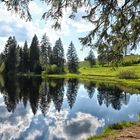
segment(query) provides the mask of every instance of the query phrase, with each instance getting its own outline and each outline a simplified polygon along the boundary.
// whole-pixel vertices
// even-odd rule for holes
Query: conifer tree
[[[36,35],[35,34],[32,40],[32,42],[30,48],[30,71],[33,72],[37,72],[39,67],[40,67],[39,62],[39,43],[38,39]]]
[[[25,72],[25,73],[29,71],[30,67],[28,66],[30,65],[29,62],[29,51],[27,41],[25,41],[23,49],[23,72]]]
[[[89,61],[91,67],[96,64],[96,60],[94,54],[92,50],[90,50],[88,55],[86,59],[88,61]]]
[[[23,72],[24,67],[23,64],[24,59],[23,56],[23,52],[22,48],[19,48],[19,61],[18,70],[19,72]]]
[[[67,61],[68,67],[69,72],[74,73],[76,73],[78,70],[78,57],[76,51],[76,50],[73,43],[71,42],[68,49],[67,55],[67,59],[68,63]]]
[[[64,72],[64,61],[65,63],[64,55],[64,51],[61,39],[59,38],[56,42],[54,47],[53,50],[53,64],[57,65],[58,68],[59,66],[59,72],[62,73]]]
[[[46,65],[45,64],[47,65],[49,62],[49,48],[50,50],[49,46],[50,48],[50,43],[48,38],[46,34],[47,33],[45,33],[42,38],[40,45],[40,60],[42,65]]]
[[[7,43],[6,42],[6,47],[5,47],[7,51],[5,54],[5,72],[6,74],[11,73],[15,73],[16,72],[17,60],[17,56],[16,52],[17,42],[15,38],[16,37],[9,37]]]

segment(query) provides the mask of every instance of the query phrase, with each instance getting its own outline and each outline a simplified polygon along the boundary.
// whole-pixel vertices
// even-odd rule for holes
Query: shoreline
[[[82,82],[88,82],[86,81],[90,82],[93,81],[93,82],[109,84],[115,84],[117,85],[127,92],[137,93],[140,94],[140,78],[136,79],[120,79],[115,75],[104,75],[94,74],[96,75],[90,74],[79,74],[81,73],[73,74],[69,73],[59,74],[43,74],[43,73],[39,75],[29,74],[18,74],[18,76],[33,77],[35,76],[40,77],[43,79],[52,78],[63,78],[67,80],[67,79],[71,78],[75,78]]]
[[[87,74],[89,75],[83,74],[51,74],[47,75],[41,75],[43,79],[48,78],[63,78],[67,79],[72,78],[76,78],[80,80],[86,81],[86,80],[98,82],[105,82],[114,84],[118,84],[129,87],[135,87],[139,89],[140,91],[140,79],[120,79],[116,76],[110,76],[106,75],[108,76],[102,75],[91,75]]]

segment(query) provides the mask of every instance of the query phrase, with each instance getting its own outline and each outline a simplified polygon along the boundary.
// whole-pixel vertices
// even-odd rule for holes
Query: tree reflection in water
[[[72,108],[76,100],[77,93],[78,89],[78,80],[76,79],[69,79],[67,83],[67,93],[66,94],[68,102],[70,108]]]
[[[37,114],[36,113],[39,107],[41,111],[44,116],[46,115],[50,108],[51,103],[52,101],[55,107],[55,108],[58,112],[61,110],[63,103],[64,94],[66,94],[68,104],[69,104],[70,109],[72,109],[76,101],[76,98],[78,93],[79,83],[77,79],[69,79],[66,81],[63,79],[50,79],[42,81],[43,80],[39,77],[17,77],[13,75],[14,76],[6,77],[4,78],[5,82],[5,86],[0,88],[0,90],[3,95],[5,104],[9,112],[13,112],[16,108],[16,106],[19,102],[23,102],[25,109],[29,101],[33,114]],[[96,82],[85,82],[84,87],[86,90],[89,96],[89,98],[92,98],[96,91],[95,89],[97,89],[97,97],[99,105],[101,106],[104,104],[108,107],[111,105],[114,109],[119,110],[121,109],[122,104],[128,104],[130,98],[130,94],[127,94],[120,89],[120,88],[116,86],[112,86],[105,84],[98,84],[96,88]],[[67,88],[66,93],[65,92],[65,88],[66,90]]]
[[[90,99],[93,97],[94,93],[95,93],[96,83],[92,81],[88,82],[87,81],[84,85],[85,90],[86,89]]]
[[[119,110],[121,109],[122,104],[128,104],[130,97],[130,95],[125,93],[119,88],[117,86],[113,86],[112,84],[112,86],[103,84],[100,84],[98,88],[98,94],[97,96],[99,104],[102,105],[103,103],[108,107],[110,104],[114,109]]]

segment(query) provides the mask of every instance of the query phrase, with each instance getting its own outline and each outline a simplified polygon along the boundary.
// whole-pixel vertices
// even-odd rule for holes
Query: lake
[[[28,78],[24,77],[4,77],[4,86],[0,86],[0,139],[3,140],[75,140],[79,139],[80,140],[85,139],[92,135],[100,134],[106,126],[122,121],[132,121],[136,122],[139,118],[140,108],[140,95],[134,93],[132,94],[122,90],[119,86],[111,84],[105,83],[98,83],[91,81],[80,81],[77,79],[52,79],[42,80],[41,78],[37,77]]]

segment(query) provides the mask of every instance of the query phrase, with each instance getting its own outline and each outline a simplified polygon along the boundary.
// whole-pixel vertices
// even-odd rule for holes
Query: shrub
[[[119,78],[122,79],[137,79],[138,77],[135,72],[128,70],[124,71],[121,71],[118,75]]]
[[[131,66],[136,64],[140,64],[140,58],[138,58],[136,59],[128,60],[123,62],[122,65],[123,66]]]
[[[130,61],[125,61],[127,62],[123,62],[122,65],[125,66],[132,66],[134,64]]]
[[[47,66],[46,71],[47,74],[59,74],[60,73],[60,69],[55,65],[49,65],[51,66]]]

